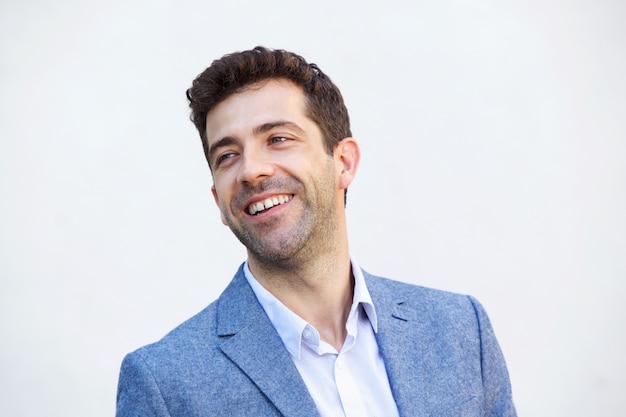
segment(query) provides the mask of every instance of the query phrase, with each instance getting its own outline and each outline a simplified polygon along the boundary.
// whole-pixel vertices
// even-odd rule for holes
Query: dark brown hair
[[[251,50],[229,54],[215,61],[195,79],[186,93],[191,110],[191,119],[198,130],[203,144],[205,155],[209,161],[206,127],[206,116],[215,106],[233,94],[241,91],[251,84],[267,79],[278,78],[287,79],[302,88],[307,101],[307,116],[319,126],[325,140],[327,152],[332,155],[335,147],[344,138],[352,136],[350,129],[349,116],[339,89],[332,82],[315,64],[306,62],[304,58],[294,53],[283,50],[273,50],[259,46]]]

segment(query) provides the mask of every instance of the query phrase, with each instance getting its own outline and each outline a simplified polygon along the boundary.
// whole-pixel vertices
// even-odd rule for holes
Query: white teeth
[[[262,202],[259,202],[251,204],[248,209],[249,214],[253,215],[277,205],[283,204],[289,201],[292,197],[285,195],[280,195],[274,197],[268,198]]]

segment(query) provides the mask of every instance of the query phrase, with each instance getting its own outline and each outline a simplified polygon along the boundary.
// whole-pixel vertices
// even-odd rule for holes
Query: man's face
[[[338,158],[327,154],[320,129],[306,114],[305,96],[299,87],[289,81],[271,79],[251,86],[242,92],[233,94],[210,111],[207,117],[207,138],[214,183],[212,191],[221,212],[222,220],[248,249],[249,255],[260,261],[279,263],[299,254],[304,255],[329,244],[328,239],[336,227],[337,213],[343,209],[343,191],[339,171]]]

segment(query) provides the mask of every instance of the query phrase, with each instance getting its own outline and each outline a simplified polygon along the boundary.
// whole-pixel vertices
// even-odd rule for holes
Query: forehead
[[[218,104],[206,116],[206,132],[209,143],[216,138],[250,133],[256,127],[272,121],[282,120],[297,123],[313,123],[306,115],[306,98],[301,88],[290,81],[282,79],[269,79],[245,87],[242,91],[232,94]]]

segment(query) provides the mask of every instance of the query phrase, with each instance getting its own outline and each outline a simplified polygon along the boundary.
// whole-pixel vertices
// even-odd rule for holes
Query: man
[[[351,136],[348,114],[339,90],[319,68],[291,52],[259,48],[222,57],[197,77],[187,92],[193,121],[198,129],[214,183],[212,191],[223,221],[247,248],[248,258],[219,299],[156,343],[129,354],[122,363],[117,400],[117,416],[353,416],[357,417],[430,416],[515,416],[506,365],[485,312],[473,298],[387,280],[363,272],[349,254],[345,212],[346,192],[356,173],[360,157],[359,145]]]

